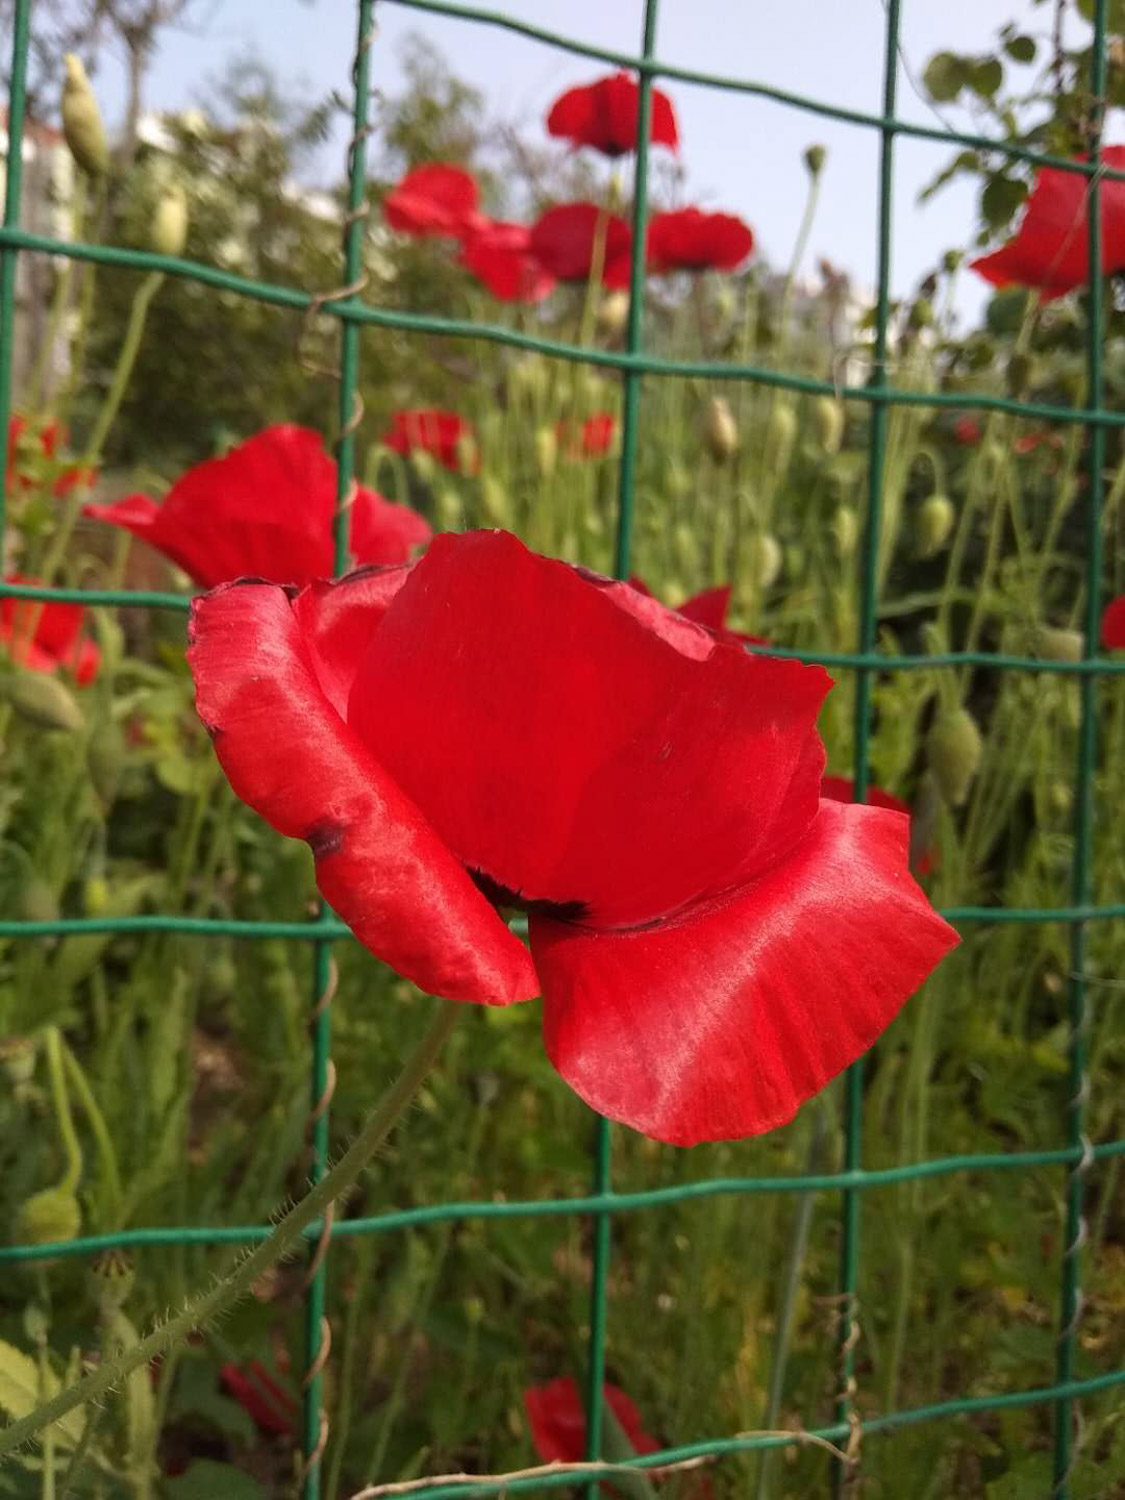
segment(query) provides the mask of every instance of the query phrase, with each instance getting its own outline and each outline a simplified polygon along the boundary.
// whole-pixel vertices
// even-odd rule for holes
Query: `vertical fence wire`
[[[1066,1175],[1064,1245],[1062,1258],[1056,1378],[1060,1384],[1073,1380],[1078,1328],[1082,1314],[1082,1253],[1086,1238],[1084,1211],[1085,1181],[1093,1151],[1085,1130],[1085,1112],[1089,1091],[1087,1064],[1086,923],[1076,920],[1070,930],[1067,1144],[1082,1151]],[[1090,901],[1097,745],[1097,677],[1082,678],[1073,829],[1072,897],[1077,905]],[[1106,436],[1103,426],[1092,421],[1087,428],[1087,501],[1085,523],[1085,656],[1097,654],[1101,616],[1102,522]],[[1089,286],[1086,335],[1086,409],[1092,413],[1100,411],[1104,400],[1103,327],[1102,185],[1097,172],[1089,181],[1086,199]],[[1107,77],[1107,0],[1095,0],[1088,123],[1090,160],[1100,167]],[[1080,1409],[1075,1401],[1064,1396],[1055,1406],[1054,1491],[1055,1500],[1069,1500],[1071,1471],[1076,1454]]]
[[[886,386],[892,232],[893,154],[901,12],[901,0],[888,0],[885,29],[883,99],[879,166],[876,316],[870,385],[881,388]],[[860,1195],[850,1188],[842,1194],[838,1343],[840,1384],[836,1402],[836,1419],[852,1426],[849,1456],[857,1457],[859,1427],[854,1401],[856,1347],[860,1329],[857,1292],[860,1258]],[[878,571],[888,417],[887,402],[878,398],[870,406],[867,506],[862,553],[861,602],[857,650],[864,655],[873,651],[876,642]],[[863,665],[856,671],[854,730],[854,801],[866,802],[869,780],[869,748],[871,717],[872,671]],[[845,1080],[844,1166],[849,1172],[862,1169],[864,1063],[862,1057],[848,1069]],[[843,1494],[850,1470],[841,1460],[833,1461],[833,1487],[836,1495]]]
[[[305,1295],[304,1465],[303,1500],[320,1500],[322,1461],[329,1433],[324,1402],[323,1369],[332,1337],[326,1314],[328,1233],[333,1215],[325,1215],[323,1234],[313,1251]],[[346,290],[355,289],[362,278],[366,197],[366,142],[369,131],[370,51],[373,32],[373,0],[357,0],[357,45],[353,61],[353,99],[352,132],[348,150],[348,204],[343,235],[343,273]],[[340,329],[337,465],[337,506],[334,521],[334,571],[343,572],[348,564],[351,507],[355,486],[355,437],[363,407],[358,394],[360,326],[345,314]],[[331,1008],[335,974],[331,940],[326,937],[315,942],[313,962],[313,1027],[311,1069],[312,1127],[312,1182],[318,1182],[327,1171],[330,1137],[329,1107],[335,1075],[331,1058]],[[322,923],[333,918],[323,901],[318,916]]]
[[[594,1215],[590,1304],[590,1339],[586,1391],[586,1459],[595,1460],[602,1456],[603,1433],[603,1392],[606,1358],[608,1281],[612,1220],[607,1211]],[[643,306],[647,227],[648,167],[652,106],[652,75],[644,70],[639,79],[637,134],[633,190],[632,230],[626,348],[633,355],[643,347]],[[619,470],[617,525],[614,569],[618,579],[629,575],[635,501],[641,376],[631,368],[623,373],[622,447]],[[600,1115],[595,1121],[593,1191],[600,1195],[611,1193],[611,1123]],[[645,0],[642,54],[647,61],[654,57],[659,0]],[[586,1500],[598,1500],[602,1488],[593,1479],[584,1487]]]
[[[16,0],[13,19],[12,61],[7,128],[6,184],[3,223],[6,230],[18,230],[21,210],[23,133],[25,123],[27,66],[30,44],[30,0]],[[5,555],[6,498],[9,463],[9,422],[12,400],[16,295],[16,279],[19,250],[6,243],[0,250],[0,559]]]

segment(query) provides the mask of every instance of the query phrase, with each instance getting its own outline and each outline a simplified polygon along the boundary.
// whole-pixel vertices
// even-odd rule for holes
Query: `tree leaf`
[[[998,58],[988,57],[974,61],[970,66],[968,72],[968,84],[982,99],[992,100],[1003,84],[1004,72],[1002,64]]]
[[[1034,61],[1037,49],[1034,39],[1025,35],[1017,35],[1008,39],[1005,43],[1005,51],[1010,58],[1017,63],[1027,65]]]
[[[1028,193],[1028,185],[1019,179],[1007,177],[1001,173],[990,178],[982,191],[980,203],[981,216],[992,231],[997,231],[1008,224],[1022,204]]]
[[[946,103],[954,101],[967,82],[966,60],[951,52],[939,52],[930,59],[923,74],[922,81],[931,99],[938,103]]]

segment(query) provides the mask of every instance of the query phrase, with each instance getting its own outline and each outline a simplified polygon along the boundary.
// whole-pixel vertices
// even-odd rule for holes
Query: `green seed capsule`
[[[89,1268],[89,1283],[92,1296],[97,1306],[99,1317],[107,1323],[118,1314],[131,1294],[136,1278],[133,1258],[120,1248],[110,1248],[98,1253],[91,1262]]]
[[[939,714],[929,733],[927,744],[928,760],[943,799],[952,806],[960,806],[965,802],[980,765],[983,753],[983,744],[979,728],[969,711],[963,707]]]
[[[925,500],[917,512],[915,528],[915,543],[918,556],[922,558],[932,558],[940,551],[951,534],[955,519],[955,513],[951,501],[943,495],[933,494]]]
[[[21,672],[12,676],[7,685],[7,696],[15,710],[26,720],[42,728],[76,733],[84,727],[84,717],[73,695],[58,679],[43,673]]]
[[[24,1201],[17,1212],[14,1233],[15,1243],[27,1245],[41,1245],[75,1239],[81,1230],[81,1211],[77,1198],[71,1190],[57,1186],[36,1193]]]

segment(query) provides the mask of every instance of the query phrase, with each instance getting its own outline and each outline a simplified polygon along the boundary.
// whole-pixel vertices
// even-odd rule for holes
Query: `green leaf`
[[[997,174],[989,179],[981,193],[980,208],[982,217],[991,230],[996,231],[1007,225],[1021,206],[1028,193],[1027,184],[1020,180]]]
[[[950,52],[939,52],[930,59],[923,74],[922,82],[932,100],[938,103],[948,103],[954,101],[968,81],[966,60]]]
[[[194,1462],[183,1474],[164,1482],[163,1491],[169,1500],[234,1500],[269,1500],[265,1488],[243,1470],[207,1459],[201,1459]]]
[[[1107,31],[1116,34],[1125,33],[1125,0],[1108,0],[1107,9]],[[1076,7],[1080,15],[1092,25],[1095,17],[1095,0],[1076,0]]]
[[[990,57],[974,61],[970,66],[968,73],[968,84],[982,99],[992,100],[1003,84],[1004,74],[1003,67],[999,59]]]
[[[1026,65],[1034,61],[1037,49],[1034,39],[1025,35],[1016,35],[1007,40],[1005,44],[1005,52],[1015,62]]]
[[[0,1340],[0,1408],[16,1421],[25,1417],[44,1401],[58,1392],[59,1379],[49,1371],[45,1384],[46,1389],[41,1389],[39,1371],[35,1359],[10,1345]],[[72,1411],[55,1423],[52,1430],[56,1441],[71,1447],[76,1445],[82,1433],[85,1420],[82,1407]]]
[[[627,1436],[608,1402],[603,1400],[603,1452],[607,1461],[613,1463],[625,1462],[637,1456]],[[614,1491],[630,1500],[657,1500],[651,1481],[643,1470],[615,1474],[612,1482]]]

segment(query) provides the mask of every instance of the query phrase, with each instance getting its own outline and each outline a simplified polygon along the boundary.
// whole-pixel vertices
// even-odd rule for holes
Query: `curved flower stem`
[[[119,409],[138,354],[150,303],[165,279],[163,272],[150,272],[134,296],[125,338],[120,351],[112,382],[86,446],[83,467],[89,468],[100,461],[102,447]]]
[[[38,409],[47,403],[51,371],[51,356],[58,341],[66,308],[69,301],[74,262],[68,255],[64,261],[55,285],[46,331],[31,375],[26,387],[25,396],[28,404]],[[72,242],[77,243],[83,241],[86,216],[87,194],[87,181],[85,173],[80,173],[75,187],[71,218],[70,235]]]
[[[108,1215],[108,1229],[119,1229],[123,1194],[116,1154],[103,1113],[94,1095],[86,1075],[76,1057],[64,1039],[60,1038],[63,1063],[73,1085],[95,1141],[102,1164],[111,1205]]]
[[[63,1191],[73,1193],[77,1186],[82,1171],[83,1157],[73,1122],[63,1064],[63,1045],[59,1029],[52,1025],[45,1029],[45,1046],[54,1110],[67,1161],[66,1171],[58,1186]]]
[[[192,1300],[174,1317],[80,1381],[62,1391],[23,1418],[0,1430],[0,1454],[13,1450],[81,1405],[99,1400],[126,1377],[217,1316],[231,1304],[249,1292],[256,1280],[298,1246],[304,1231],[346,1192],[407,1110],[450,1033],[461,1007],[453,1002],[442,1002],[425,1034],[407,1060],[400,1075],[365,1122],[358,1136],[327,1174],[296,1206],[283,1216],[269,1237],[237,1262],[234,1269]]]

